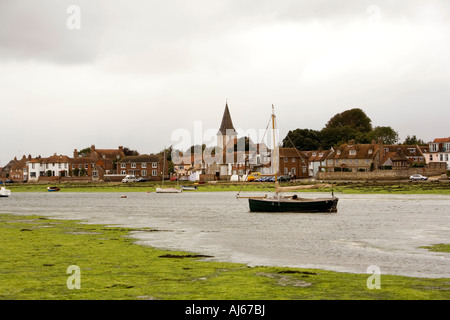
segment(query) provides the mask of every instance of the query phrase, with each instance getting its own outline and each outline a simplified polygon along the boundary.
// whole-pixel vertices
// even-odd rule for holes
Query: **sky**
[[[55,153],[72,156],[74,149],[82,149],[93,145],[102,150],[124,146],[142,153],[154,153],[174,144],[172,134],[179,129],[194,133],[196,122],[205,131],[219,128],[226,102],[237,130],[265,129],[274,104],[282,139],[287,131],[302,128],[320,130],[333,115],[354,108],[361,108],[372,121],[372,126],[390,126],[399,133],[401,142],[409,134],[426,141],[450,136],[450,2],[430,0],[367,1],[363,0],[320,0],[312,1],[290,0],[129,0],[0,0],[0,111],[1,131],[0,166],[6,165],[11,159],[25,155],[49,157]]]

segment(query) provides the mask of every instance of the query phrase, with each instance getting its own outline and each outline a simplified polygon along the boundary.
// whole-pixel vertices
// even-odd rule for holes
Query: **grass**
[[[450,253],[450,244],[436,244],[429,246],[424,246],[419,248],[422,248],[430,250],[428,251],[437,252],[443,252]]]
[[[134,229],[81,223],[80,221],[58,220],[35,216],[21,216],[0,214],[0,236],[2,247],[0,254],[0,299],[15,300],[59,300],[63,299],[76,300],[129,300],[147,299],[170,300],[244,300],[355,299],[384,300],[399,299],[448,300],[450,296],[450,279],[436,279],[416,278],[388,275],[381,275],[381,290],[369,290],[366,285],[369,274],[340,273],[321,270],[275,267],[249,267],[242,264],[208,261],[194,253],[167,251],[137,244],[129,235],[138,230]],[[79,266],[81,274],[80,281],[81,289],[69,290],[67,286],[67,268],[72,265]],[[138,229],[142,232],[158,232],[151,229]]]
[[[338,193],[351,194],[421,194],[450,194],[450,182],[330,182],[334,185],[333,190]],[[64,183],[58,184],[62,192],[155,192],[156,187],[161,186],[161,182],[149,182],[147,183],[132,183],[128,184],[120,183]],[[217,183],[207,183],[198,186],[198,192],[204,191],[209,192],[237,192],[241,191],[262,192],[273,192],[274,188],[272,184],[255,182],[249,183],[235,183],[219,182]],[[6,187],[13,192],[46,192],[47,185],[41,184],[11,184]],[[321,188],[302,190],[305,192],[331,192],[331,188]],[[165,182],[164,186],[177,186],[177,182]],[[182,185],[192,185],[192,182],[181,182]],[[293,185],[290,183],[281,183],[286,186]],[[307,184],[310,182],[306,182],[302,184]]]

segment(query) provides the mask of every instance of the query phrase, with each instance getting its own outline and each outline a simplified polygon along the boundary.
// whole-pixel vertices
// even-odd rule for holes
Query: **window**
[[[445,158],[443,156],[445,155],[441,154],[440,154],[440,160],[441,162],[445,160],[442,160]]]
[[[58,167],[60,170],[62,166],[61,167],[61,163],[60,164],[59,162]]]
[[[94,176],[92,177],[97,177],[98,176],[98,172],[97,171],[93,171],[92,175]]]
[[[288,158],[286,157],[284,157],[284,162],[288,162]]]
[[[370,156],[373,152],[373,150],[371,149],[370,150],[369,148],[368,153]]]
[[[136,168],[136,163],[131,163],[131,168]]]
[[[434,155],[430,154],[429,159],[431,161],[433,161],[433,156]]]
[[[292,161],[294,164],[295,162],[295,158],[293,156]]]
[[[85,164],[85,168],[87,171],[88,168],[88,164]]]
[[[126,170],[121,170],[121,174],[124,175],[126,174]]]
[[[121,163],[121,169],[125,169],[126,168],[126,164],[125,163]]]
[[[152,168],[157,168],[157,164],[159,163],[153,162],[152,164]]]
[[[157,170],[152,170],[152,176],[157,176]]]
[[[296,175],[296,170],[297,169],[293,168],[292,167],[291,172],[292,175]]]
[[[288,168],[284,168],[284,174],[288,174]]]
[[[445,154],[445,161],[448,161],[449,159],[448,154]]]
[[[147,163],[142,163],[141,166],[143,168],[147,168]]]
[[[141,172],[141,176],[147,176],[147,170],[142,170]]]

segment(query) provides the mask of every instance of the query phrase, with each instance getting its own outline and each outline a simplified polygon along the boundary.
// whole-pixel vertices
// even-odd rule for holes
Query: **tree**
[[[329,120],[325,127],[326,129],[333,128],[349,127],[361,132],[370,132],[372,129],[371,119],[367,116],[363,110],[359,108],[354,108],[335,115]]]
[[[126,147],[124,147],[123,150],[124,155],[127,156],[138,156],[139,154],[140,153],[136,150],[131,150],[130,148]]]
[[[415,134],[411,137],[408,135],[405,139],[405,141],[401,144],[406,145],[426,145],[426,144],[422,139],[418,139]]]
[[[292,131],[289,131],[283,142],[282,146],[285,148],[296,148],[302,150],[316,150],[322,146],[321,136],[320,135],[320,131],[309,129],[296,129]]]
[[[89,147],[83,149],[79,151],[78,152],[78,156],[82,157],[86,157],[89,156],[90,152],[91,152],[91,148]]]
[[[324,128],[320,133],[320,137],[322,148],[327,149],[338,146],[347,142],[350,140],[355,140],[355,142],[360,142],[360,139],[361,133],[357,130],[348,126],[344,126],[342,127],[338,127]]]
[[[399,139],[399,136],[397,132],[390,127],[388,126],[376,126],[372,131],[367,134],[368,140],[371,141],[373,140],[377,141],[381,139],[384,144],[392,145],[397,143]]]

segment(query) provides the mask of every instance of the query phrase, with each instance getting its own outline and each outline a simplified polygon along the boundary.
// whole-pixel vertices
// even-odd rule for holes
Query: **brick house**
[[[156,155],[147,155],[143,155],[133,156],[128,156],[118,161],[117,166],[118,173],[125,175],[134,175],[138,177],[146,178],[152,180],[162,180],[163,166],[165,172],[164,174],[166,178],[168,174],[168,169],[167,160],[165,164],[163,162],[163,157]]]
[[[9,177],[12,181],[17,182],[27,182],[28,180],[28,170],[27,161],[31,160],[31,155],[27,158],[24,154],[21,160],[17,160],[17,158],[14,159],[15,163],[10,167],[9,173]]]
[[[279,148],[279,174],[284,175],[289,175],[295,178],[305,178],[309,176],[308,163],[308,158],[306,154],[302,152],[295,148]]]
[[[89,149],[89,154],[85,156],[81,156],[76,149],[74,150],[70,165],[70,176],[88,177],[94,180],[103,180],[104,175],[117,172],[116,163],[125,157],[122,146],[119,146],[118,149],[97,149],[94,144]]]
[[[379,169],[387,169],[398,170],[407,169],[411,167],[425,167],[426,163],[425,161],[425,157],[420,147],[413,145],[383,145],[380,151],[380,157],[381,161],[380,164]]]

